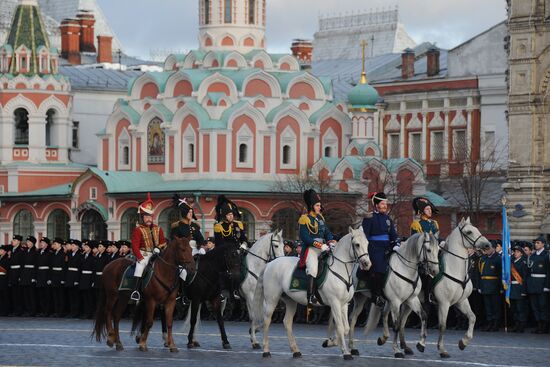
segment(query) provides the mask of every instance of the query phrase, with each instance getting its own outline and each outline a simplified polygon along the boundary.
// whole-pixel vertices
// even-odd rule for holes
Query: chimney
[[[434,45],[434,46],[430,47],[427,52],[427,76],[429,77],[438,75],[440,71],[440,52],[438,48]]]
[[[112,41],[113,37],[109,36],[97,36],[98,44],[97,63],[112,63]]]
[[[96,49],[94,43],[94,33],[95,19],[94,14],[86,10],[80,10],[77,15],[81,28],[80,44],[80,48],[81,52],[86,52],[95,53]]]
[[[414,77],[415,72],[414,68],[415,58],[415,54],[413,50],[409,48],[408,48],[403,51],[402,56],[402,78],[405,79],[409,79],[413,77]]]
[[[298,39],[294,39],[291,47],[292,55],[298,59],[302,63],[311,63],[313,47],[311,40]]]
[[[64,19],[61,23],[60,27],[61,35],[61,57],[62,57],[68,60],[68,62],[74,65],[78,65],[81,63],[80,46],[80,28],[81,30],[80,22],[76,19]]]

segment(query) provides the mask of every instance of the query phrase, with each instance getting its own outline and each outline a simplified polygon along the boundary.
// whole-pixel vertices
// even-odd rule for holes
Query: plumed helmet
[[[232,200],[227,199],[225,195],[219,195],[218,197],[217,204],[215,208],[216,216],[216,221],[220,221],[224,220],[227,214],[233,213],[236,219],[240,219],[241,217],[240,213],[236,204],[231,201]]]
[[[312,189],[308,189],[303,193],[303,197],[304,201],[306,204],[308,212],[313,210],[314,205],[321,202],[321,199],[319,195],[316,191]]]
[[[148,192],[147,196],[147,200],[141,203],[138,208],[138,213],[142,214],[146,214],[150,215],[154,214],[154,205],[149,192]]]
[[[428,206],[432,208],[432,213],[437,215],[438,211],[438,210],[432,202],[428,199],[424,197],[418,197],[414,198],[412,203],[413,209],[417,214],[422,214],[424,210]]]
[[[369,198],[375,206],[379,204],[380,202],[384,201],[388,201],[386,194],[383,192],[373,192],[369,194]]]
[[[193,210],[193,219],[197,221],[193,208],[190,206],[185,198],[182,199],[179,195],[175,194],[174,194],[172,198],[173,200],[173,205],[179,209],[181,214],[182,218],[185,218],[190,210]]]

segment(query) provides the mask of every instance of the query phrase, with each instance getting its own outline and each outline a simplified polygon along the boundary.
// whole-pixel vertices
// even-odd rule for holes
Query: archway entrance
[[[107,239],[107,226],[103,218],[99,212],[92,209],[87,209],[82,216],[81,239],[96,240]]]

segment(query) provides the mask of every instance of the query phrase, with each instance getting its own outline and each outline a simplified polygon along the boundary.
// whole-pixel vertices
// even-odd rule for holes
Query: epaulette
[[[299,219],[298,224],[302,225],[311,224],[309,216],[307,214],[303,214]]]
[[[434,223],[436,228],[439,230],[439,225],[437,221],[435,220],[433,220]]]
[[[214,232],[217,233],[221,233],[223,229],[222,225],[220,224],[222,223],[216,223],[214,227]]]
[[[244,230],[244,226],[242,222],[240,221],[235,221],[237,220],[233,221],[236,223],[241,230]]]
[[[171,225],[171,229],[177,228],[180,224],[180,221],[175,221],[177,222],[173,222]]]
[[[418,220],[414,220],[411,224],[411,230],[416,232],[419,233],[423,232],[423,230],[421,226],[419,221]]]

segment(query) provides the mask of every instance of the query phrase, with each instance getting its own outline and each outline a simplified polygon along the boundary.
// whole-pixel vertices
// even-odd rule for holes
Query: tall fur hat
[[[308,212],[313,210],[314,205],[318,203],[321,203],[321,199],[319,195],[316,191],[312,189],[308,189],[303,193],[303,197],[304,201],[306,204]]]
[[[230,200],[224,195],[219,195],[217,200],[217,204],[215,208],[216,216],[216,221],[220,222],[224,220],[227,214],[232,213],[234,214],[235,219],[240,219],[241,217],[240,213],[236,204]]]

